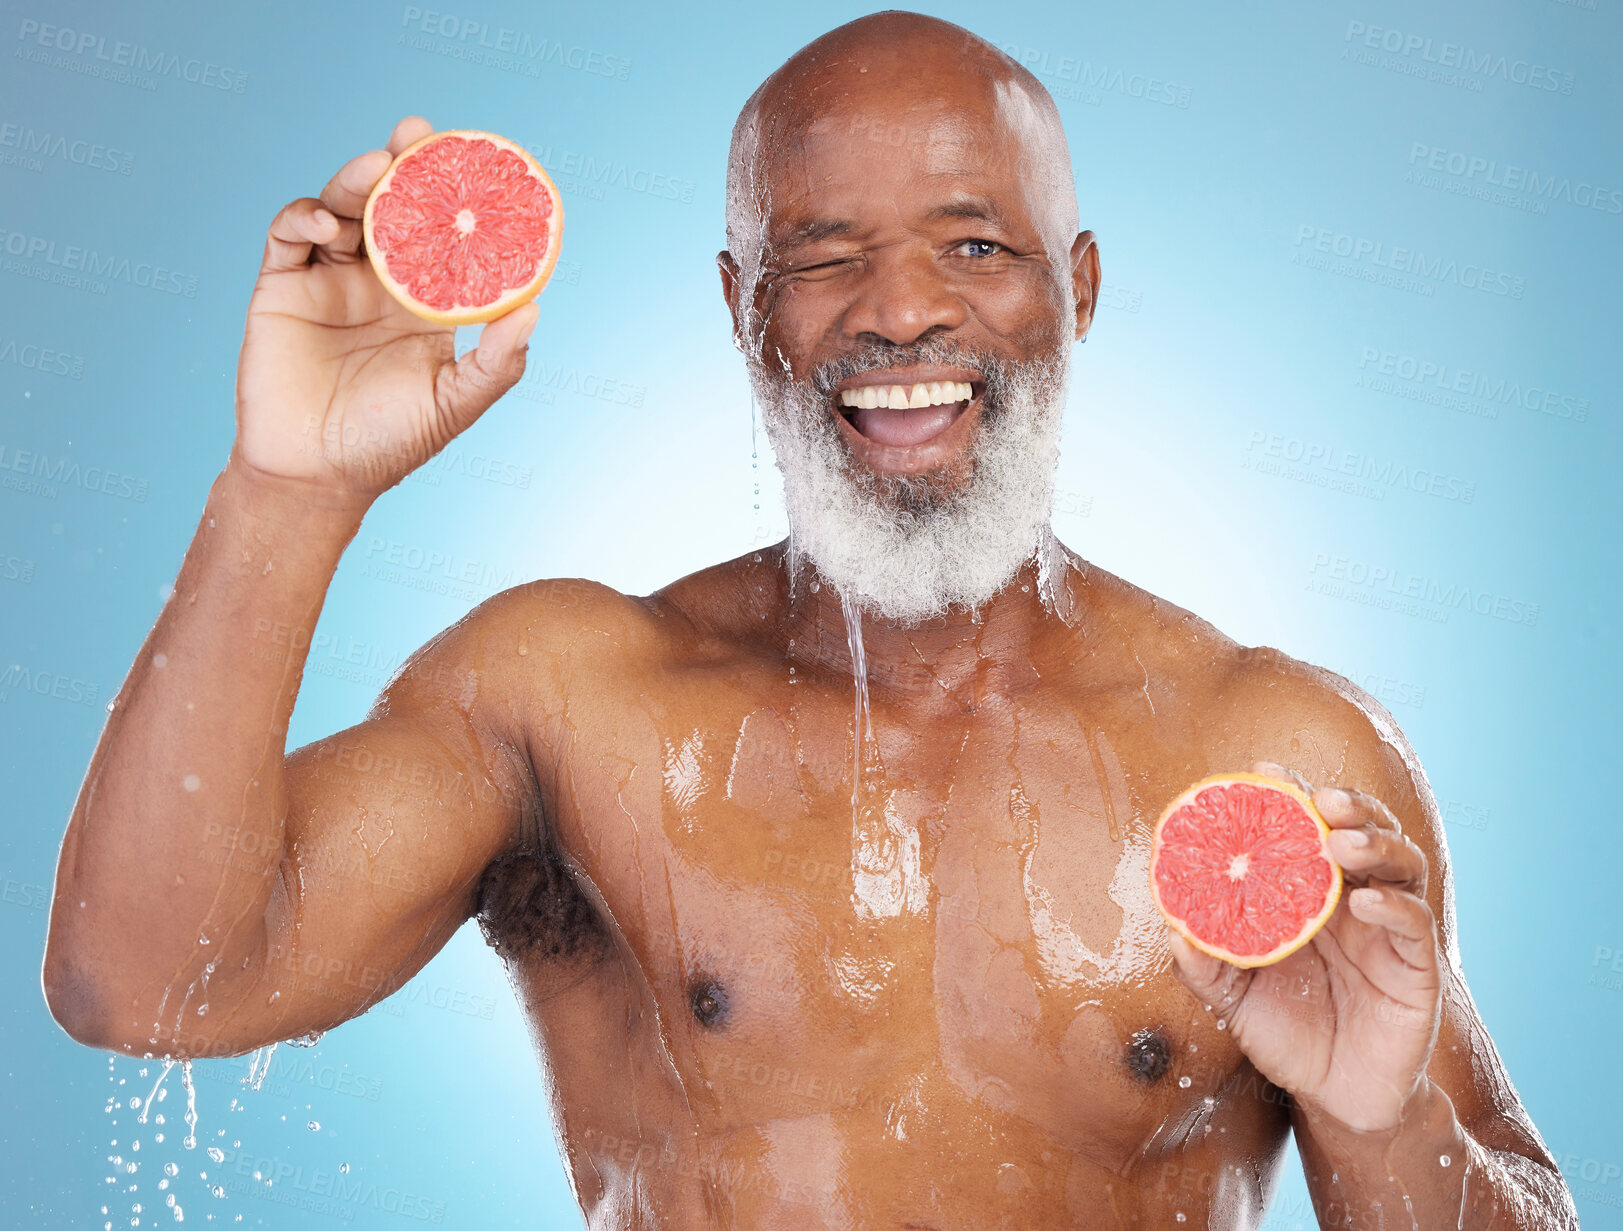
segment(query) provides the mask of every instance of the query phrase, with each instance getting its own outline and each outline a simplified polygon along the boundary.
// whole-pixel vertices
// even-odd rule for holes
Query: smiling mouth
[[[861,435],[880,445],[905,448],[923,444],[944,432],[968,409],[978,393],[973,382],[948,380],[939,382],[885,385],[868,385],[840,390],[836,397],[836,406],[843,417]]]

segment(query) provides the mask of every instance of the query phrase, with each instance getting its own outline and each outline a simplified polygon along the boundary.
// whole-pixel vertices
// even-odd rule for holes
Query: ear
[[[738,295],[739,285],[739,271],[736,262],[727,250],[721,250],[716,258],[721,280],[723,293],[733,324],[733,335],[736,343],[740,337]]]
[[[1085,340],[1093,319],[1101,283],[1099,254],[1095,236],[1091,231],[1084,231],[1076,236],[1070,251],[1071,275],[1076,306],[1075,338]]]

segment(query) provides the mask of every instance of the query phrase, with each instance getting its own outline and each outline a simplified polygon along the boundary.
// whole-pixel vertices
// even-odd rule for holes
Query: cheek
[[[1072,308],[1061,286],[1056,285],[1050,276],[1034,274],[1033,276],[990,279],[965,287],[960,292],[975,317],[987,331],[1028,352],[1051,350],[1063,337],[1069,337],[1073,323]]]
[[[769,289],[761,298],[760,309],[763,315],[763,334],[770,356],[775,348],[790,360],[797,376],[801,374],[802,358],[813,353],[836,326],[844,310],[844,303],[829,282],[791,283]]]

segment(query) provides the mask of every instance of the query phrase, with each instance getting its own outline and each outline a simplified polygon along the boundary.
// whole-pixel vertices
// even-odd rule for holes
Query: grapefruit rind
[[[561,196],[556,186],[539,162],[523,147],[498,135],[480,130],[444,130],[419,139],[398,154],[368,196],[363,216],[363,232],[366,251],[379,280],[392,297],[415,315],[440,324],[465,325],[485,323],[504,315],[538,296],[553,273],[560,253],[564,218]],[[549,218],[548,249],[533,278],[524,285],[507,290],[496,300],[486,305],[440,310],[423,303],[391,275],[374,239],[373,223],[375,203],[387,191],[397,172],[414,153],[429,144],[450,137],[486,140],[521,157],[545,187],[552,201],[552,212]]]
[[[1330,829],[1305,792],[1295,783],[1245,771],[1211,775],[1188,787],[1164,809],[1154,828],[1151,846],[1149,880],[1155,904],[1170,925],[1199,950],[1242,968],[1255,968],[1275,964],[1307,944],[1328,921],[1336,909],[1343,886],[1341,867],[1330,853],[1328,842]],[[1172,816],[1207,788],[1234,783],[1251,783],[1283,792],[1297,800],[1319,829],[1322,854],[1332,870],[1332,880],[1323,908],[1305,923],[1297,935],[1264,954],[1238,954],[1194,934],[1182,918],[1174,913],[1163,900],[1155,874],[1165,825]]]

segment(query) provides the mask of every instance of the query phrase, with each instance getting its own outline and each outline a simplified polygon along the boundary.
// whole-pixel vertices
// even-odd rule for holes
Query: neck
[[[891,693],[909,704],[961,710],[985,693],[1027,686],[1038,678],[1034,661],[1042,640],[1062,633],[1075,619],[1076,596],[1071,574],[1082,563],[1045,529],[1041,546],[1006,586],[975,611],[954,611],[923,623],[904,625],[846,603],[833,587],[819,582],[810,563],[801,562],[791,584],[786,543],[775,549],[782,588],[778,637],[787,658],[803,670],[852,675],[859,645],[871,693]]]

